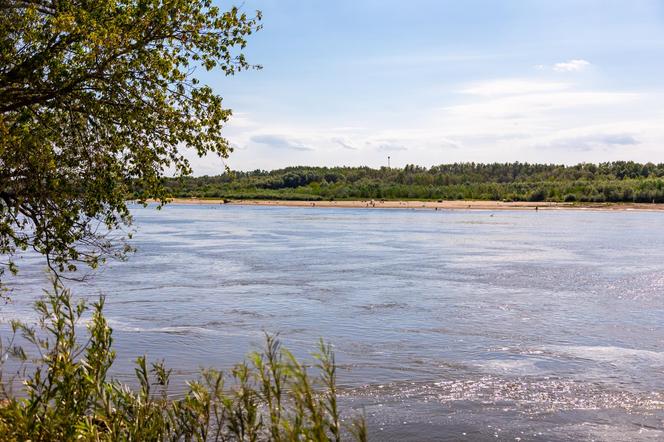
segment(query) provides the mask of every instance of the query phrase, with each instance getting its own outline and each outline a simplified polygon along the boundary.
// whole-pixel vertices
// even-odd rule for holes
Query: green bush
[[[242,441],[341,440],[343,436],[356,440],[366,440],[366,428],[362,417],[343,427],[337,403],[336,368],[331,347],[321,342],[312,367],[319,373],[314,376],[272,336],[267,336],[264,351],[251,353],[246,361],[235,366],[228,377],[218,370],[203,370],[199,379],[188,382],[186,394],[180,399],[171,398],[168,392],[170,372],[162,362],[149,364],[144,356],[136,361],[137,390],[106,377],[116,355],[112,347],[112,332],[103,314],[104,298],[93,304],[92,314],[87,326],[89,336],[80,340],[76,330],[87,308],[84,302],[73,303],[70,292],[55,282],[53,291],[35,305],[40,317],[37,329],[17,321],[12,322],[13,337],[2,346],[3,360],[9,355],[19,358],[25,368],[22,375],[23,391],[16,395],[11,392],[15,379],[1,379],[3,399],[0,405],[0,434],[3,440],[53,441],[57,440],[112,441],[122,440],[137,441]],[[17,338],[25,340],[36,347],[38,357],[32,361],[23,348],[15,344]]]

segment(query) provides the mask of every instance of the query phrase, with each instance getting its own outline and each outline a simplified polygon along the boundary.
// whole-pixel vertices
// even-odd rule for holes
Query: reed
[[[8,357],[17,358],[23,367],[18,379],[2,379],[0,386],[3,399],[0,405],[0,434],[3,440],[25,440],[40,441],[63,440],[112,441],[121,440],[150,441],[281,441],[304,440],[316,441],[367,440],[367,433],[363,417],[352,419],[345,425],[337,403],[336,366],[331,346],[321,341],[310,365],[299,361],[273,335],[267,335],[264,348],[251,354],[227,374],[215,369],[203,370],[198,378],[188,382],[185,395],[173,399],[169,393],[170,371],[163,362],[148,363],[147,357],[138,357],[135,369],[137,388],[132,388],[107,376],[114,360],[112,331],[103,314],[104,298],[92,304],[85,335],[78,336],[89,306],[83,301],[74,302],[70,291],[55,281],[53,287],[35,306],[40,318],[36,327],[17,321],[11,322],[13,333],[2,345],[3,361]],[[15,395],[12,386],[21,380],[22,388]]]

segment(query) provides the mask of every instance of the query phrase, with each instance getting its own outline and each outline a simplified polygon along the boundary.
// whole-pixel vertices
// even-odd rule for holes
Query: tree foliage
[[[216,69],[227,76],[252,67],[242,53],[249,35],[259,29],[260,12],[251,17],[235,8],[223,12],[208,0],[0,0],[0,253],[8,258],[0,267],[16,270],[11,258],[20,249],[31,248],[46,256],[51,267],[59,271],[73,268],[81,261],[93,266],[110,254],[121,256],[125,250],[107,235],[131,222],[125,201],[130,186],[139,200],[165,197],[161,178],[166,170],[184,176],[192,171],[182,149],[194,149],[199,155],[214,154],[224,157],[232,150],[220,131],[232,112],[222,106],[222,98],[208,86],[200,84],[196,73]]]

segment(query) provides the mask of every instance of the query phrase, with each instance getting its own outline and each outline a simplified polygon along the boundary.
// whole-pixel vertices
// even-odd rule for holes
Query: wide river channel
[[[118,356],[113,375],[128,382],[133,374],[132,360],[141,355],[164,360],[174,371],[176,391],[203,366],[227,369],[262,344],[264,332],[279,333],[283,344],[299,356],[307,356],[321,337],[335,346],[343,406],[366,415],[372,440],[662,440],[664,430],[664,212],[557,210],[523,211],[466,211],[379,209],[303,208],[219,205],[171,205],[160,211],[133,205],[136,252],[125,262],[111,262],[83,283],[70,283],[76,296],[106,295],[106,312],[113,329]],[[0,317],[35,321],[31,305],[46,284],[43,266],[35,256],[20,260],[20,277],[11,280],[13,303],[0,306]]]

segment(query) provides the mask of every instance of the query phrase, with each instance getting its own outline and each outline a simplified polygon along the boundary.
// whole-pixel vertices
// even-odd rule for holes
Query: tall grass
[[[36,328],[17,321],[12,322],[13,335],[2,346],[3,361],[9,356],[19,359],[25,368],[20,376],[23,386],[17,395],[13,391],[14,379],[1,379],[0,438],[4,440],[58,441],[71,440],[98,441],[301,441],[339,441],[343,438],[362,441],[368,439],[363,417],[344,422],[337,404],[336,367],[331,347],[322,341],[310,367],[296,359],[274,336],[267,336],[264,350],[252,354],[227,374],[211,369],[202,371],[198,379],[188,381],[185,396],[173,399],[169,394],[170,370],[161,362],[148,363],[145,357],[137,358],[135,370],[138,388],[132,388],[108,377],[115,355],[111,330],[103,314],[104,300],[93,303],[85,336],[77,336],[88,306],[82,301],[74,303],[70,291],[54,282],[53,290],[35,305],[40,318]],[[17,337],[35,348],[30,353],[15,343]]]

